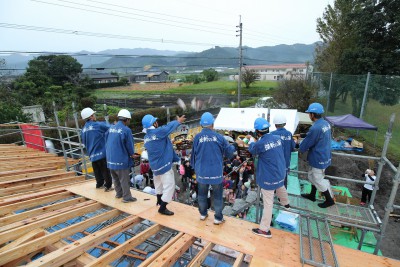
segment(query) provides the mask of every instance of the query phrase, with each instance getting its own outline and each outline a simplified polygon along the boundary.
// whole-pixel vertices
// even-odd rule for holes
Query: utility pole
[[[239,68],[238,87],[238,106],[240,109],[241,94],[241,90],[242,72],[242,67],[243,63],[242,58],[242,31],[241,14],[239,17],[239,25],[235,27],[239,28],[239,29],[235,31],[240,33],[239,34],[235,36],[238,37],[238,35],[240,39],[239,46]]]

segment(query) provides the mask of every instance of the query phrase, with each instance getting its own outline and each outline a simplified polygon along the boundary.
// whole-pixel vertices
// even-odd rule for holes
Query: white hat
[[[81,116],[83,120],[84,118],[84,120],[88,118],[94,114],[96,112],[90,108],[84,108],[81,112]]]
[[[282,114],[278,114],[274,116],[273,123],[276,124],[285,124],[286,122],[286,117]]]
[[[129,119],[131,119],[131,113],[126,109],[121,109],[118,114],[118,117],[123,117]]]

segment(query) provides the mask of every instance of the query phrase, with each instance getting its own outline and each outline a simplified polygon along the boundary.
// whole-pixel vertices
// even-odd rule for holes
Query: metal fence
[[[391,114],[395,113],[396,117],[393,127],[393,141],[389,148],[389,154],[400,160],[400,148],[399,144],[400,136],[400,76],[377,75],[368,73],[361,75],[350,75],[331,73],[312,73],[311,80],[317,84],[319,89],[318,93],[318,97],[324,106],[326,116],[335,116],[339,115],[352,114],[368,123],[378,127],[377,140],[377,145],[381,148],[384,142],[384,137]],[[375,135],[374,131],[367,131],[357,131],[356,134],[362,136],[365,142],[373,143]]]

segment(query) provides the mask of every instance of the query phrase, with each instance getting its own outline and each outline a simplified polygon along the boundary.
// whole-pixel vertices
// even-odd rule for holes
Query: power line
[[[79,10],[106,15],[117,17],[124,18],[132,20],[137,20],[147,22],[154,23],[159,25],[160,23],[156,21],[142,19],[129,17],[128,16],[118,15],[100,11],[97,11],[89,9],[70,6],[66,5],[51,3],[43,1],[37,0],[32,0],[30,1],[42,3],[50,5],[65,7],[67,8]],[[232,36],[232,34],[223,33],[207,30],[196,28],[189,27],[178,25],[166,23],[162,23],[162,25],[166,25],[174,27],[193,30],[223,35]],[[82,6],[89,6],[91,5],[87,5],[74,3],[74,4]],[[63,2],[67,2],[69,1],[65,1]]]
[[[62,0],[58,0],[58,1],[67,3],[79,6],[82,6],[116,12],[143,17],[147,18],[176,23],[182,23],[182,22],[174,20],[153,17],[130,12],[123,11],[107,8],[107,9],[96,6],[73,2],[73,1]],[[37,0],[31,0],[31,1],[43,3],[45,4],[58,6],[85,11],[113,16],[134,20],[136,20],[159,24],[161,24],[157,21],[140,19],[138,18],[126,17],[126,16],[97,11],[90,9],[76,7],[59,4],[51,3],[43,1]],[[126,9],[130,9],[148,13],[171,17],[181,19],[195,21],[195,20],[187,18],[169,15],[161,13],[154,12],[131,8],[129,7],[112,4],[108,4],[103,2],[90,0],[89,1],[106,5],[113,6]],[[217,34],[232,36],[232,34],[218,32],[196,28],[193,28],[179,25],[162,23],[162,25],[166,25],[174,27],[196,30]],[[268,35],[272,37],[272,39],[279,40],[294,40],[273,35],[250,30],[247,32],[253,32],[257,34],[247,33],[248,36],[261,37]],[[219,28],[215,27],[215,22],[204,21],[200,20],[196,20],[199,21],[213,24],[213,29],[216,30],[227,31],[231,30],[227,28]],[[245,39],[266,42],[271,42],[271,39],[262,39],[256,38],[248,37]],[[210,28],[207,26],[191,23],[184,22],[185,24],[203,28]],[[230,26],[226,24],[220,24],[220,25]],[[273,42],[274,43],[280,43],[278,42]]]
[[[106,3],[99,1],[92,0],[88,0],[89,2],[93,2],[102,4],[112,6],[118,7],[126,9],[135,10],[147,13],[165,16],[179,18],[179,19],[188,20],[194,21],[203,22],[215,25],[216,24],[231,27],[231,25],[208,21],[204,20],[200,20],[191,18],[187,18],[178,16],[172,16],[167,14],[150,11],[143,10],[141,9],[137,9],[125,6],[116,5],[114,4]]]
[[[22,30],[38,31],[65,34],[77,35],[106,38],[116,39],[135,40],[139,41],[158,42],[162,43],[181,44],[189,45],[206,46],[225,46],[230,47],[227,45],[204,43],[191,42],[183,41],[179,41],[164,39],[147,38],[122,35],[118,35],[92,32],[81,31],[62,29],[42,27],[25,25],[15,24],[4,23],[0,23],[0,27],[4,28],[8,28]]]

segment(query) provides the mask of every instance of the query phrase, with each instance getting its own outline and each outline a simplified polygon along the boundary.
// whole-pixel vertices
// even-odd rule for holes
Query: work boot
[[[161,204],[162,200],[161,201],[162,194],[157,194],[157,201],[156,206],[162,205]]]
[[[161,214],[169,216],[174,215],[174,212],[171,211],[166,208],[166,207],[168,203],[161,200],[160,208],[159,208],[158,212]]]
[[[331,196],[330,192],[328,191],[330,190],[326,190],[323,194],[325,197],[325,202],[321,203],[320,203],[317,205],[321,208],[326,208],[334,205],[335,203]]]
[[[311,192],[308,194],[301,194],[302,197],[310,200],[314,202],[316,201],[316,192],[317,190],[315,186],[313,185],[312,184]]]

